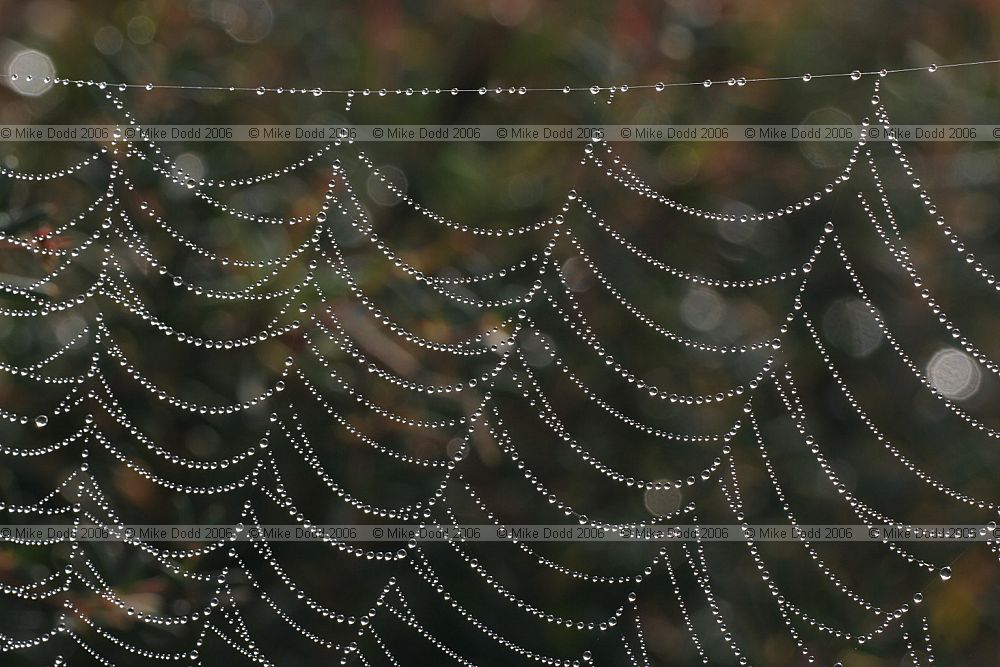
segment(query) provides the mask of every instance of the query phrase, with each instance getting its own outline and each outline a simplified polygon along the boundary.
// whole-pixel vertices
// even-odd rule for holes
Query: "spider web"
[[[2,372],[17,405],[3,408],[2,455],[14,476],[46,481],[47,495],[3,499],[6,524],[68,520],[106,526],[151,522],[232,524],[242,531],[280,523],[562,524],[616,532],[654,523],[907,525],[917,518],[986,525],[998,510],[981,471],[957,470],[907,405],[926,406],[963,447],[980,451],[1000,431],[926,372],[927,335],[948,340],[948,353],[987,377],[1000,371],[926,286],[935,266],[907,248],[907,235],[931,225],[988,297],[1000,284],[938,211],[899,143],[857,143],[841,173],[822,189],[769,212],[740,214],[696,209],[659,192],[605,142],[587,144],[581,155],[585,171],[611,194],[578,186],[549,218],[503,226],[449,219],[410,197],[350,141],[326,146],[281,170],[230,180],[190,179],[156,143],[116,141],[74,166],[44,175],[2,170],[10,186],[52,188],[74,177],[98,192],[87,208],[57,228],[5,234],[5,340],[32,335],[30,350],[5,345]],[[219,655],[258,664],[799,664],[832,664],[874,654],[930,665],[935,653],[925,595],[940,588],[965,546],[936,543],[734,542],[415,542],[363,546],[344,540],[287,544],[262,537],[244,542],[214,541],[183,548],[135,539],[112,545],[67,539],[5,546],[23,579],[2,584],[4,619],[0,648],[13,661],[112,665],[172,661],[210,665]],[[749,276],[669,264],[608,203],[627,196],[684,225],[748,227],[788,219],[809,238],[806,251],[775,271]],[[392,245],[358,186],[374,180],[391,193],[424,239],[443,234],[466,238],[476,256],[502,258],[427,269],[418,251]],[[304,172],[321,193],[317,209],[282,216],[254,212],[252,192]],[[879,380],[864,355],[843,354],[821,322],[864,329],[852,341],[903,373],[888,411],[865,385]],[[200,228],[157,192],[179,186],[202,215]],[[255,242],[226,255],[232,225],[247,227]],[[722,327],[707,323],[731,297],[742,315]],[[828,411],[851,416],[859,431],[839,433],[823,418]],[[894,286],[871,279],[874,256],[902,279]],[[907,290],[927,328],[892,308]],[[876,84],[873,122],[892,130]],[[589,314],[597,300],[617,310],[616,321]],[[785,634],[780,647],[760,645],[775,627]],[[127,123],[138,124],[112,90],[107,92]],[[375,478],[378,497],[355,490]],[[509,240],[530,251],[512,259]],[[760,303],[781,306],[766,318]]]

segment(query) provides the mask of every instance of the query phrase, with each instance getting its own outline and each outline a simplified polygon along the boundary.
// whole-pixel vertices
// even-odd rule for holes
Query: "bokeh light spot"
[[[929,362],[927,368],[927,377],[931,384],[946,398],[960,400],[966,399],[974,395],[979,390],[981,379],[981,372],[976,362],[963,352],[953,348],[944,348],[936,353]]]
[[[6,81],[9,86],[23,95],[32,96],[41,95],[52,87],[52,79],[55,75],[55,67],[50,57],[40,51],[27,49],[16,52],[10,59],[6,68],[9,76]]]

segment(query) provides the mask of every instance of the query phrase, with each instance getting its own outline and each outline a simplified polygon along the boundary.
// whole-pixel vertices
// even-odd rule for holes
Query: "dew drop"
[[[665,88],[665,84],[662,82],[658,82],[655,86],[655,90],[658,92],[662,92]]]
[[[712,81],[707,79],[703,81],[703,87],[708,88],[712,86]]]
[[[932,64],[928,66],[928,71],[932,73],[937,71],[938,67],[936,64]]]
[[[807,73],[802,76],[802,81],[807,82],[811,81],[812,77],[811,73]]]
[[[946,566],[940,569],[939,574],[941,580],[945,581],[949,580],[952,576],[952,571],[950,567]]]
[[[860,71],[859,70],[855,70],[850,74],[850,78],[854,81],[860,80],[862,75]]]
[[[265,91],[265,89],[262,85],[261,87],[258,87],[256,91],[258,95],[264,95]]]
[[[599,93],[600,91],[600,87],[596,85],[590,87],[590,92],[595,95]]]
[[[38,415],[34,421],[36,428],[43,428],[47,426],[49,419],[47,415]]]

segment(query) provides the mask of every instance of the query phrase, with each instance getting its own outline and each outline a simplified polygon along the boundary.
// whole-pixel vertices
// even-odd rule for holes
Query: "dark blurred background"
[[[858,123],[873,116],[873,77],[670,88],[660,92],[421,95],[421,88],[606,86],[911,67],[996,58],[1000,13],[987,1],[814,3],[705,1],[548,3],[527,0],[472,2],[271,3],[265,0],[88,3],[0,1],[0,67],[34,75],[0,86],[0,124],[124,122],[108,91],[143,124],[525,123]],[[453,221],[496,230],[524,226],[557,213],[571,187],[628,240],[658,259],[693,273],[739,281],[800,266],[830,220],[880,313],[928,381],[987,426],[996,427],[997,379],[956,345],[879,239],[857,202],[858,190],[881,213],[867,165],[858,161],[852,181],[804,210],[765,224],[714,223],[678,212],[628,190],[584,159],[582,143],[506,143],[378,143],[340,146],[286,174],[254,185],[204,190],[232,208],[267,217],[311,216],[329,186],[350,212],[330,209],[329,227],[362,291],[403,327],[431,340],[455,343],[499,324],[519,306],[480,309],[453,303],[398,271],[350,221],[364,213],[385,245],[425,273],[456,277],[491,272],[541,251],[549,231],[497,238],[457,232],[431,221],[384,186],[357,156],[361,151],[410,198]],[[145,479],[96,441],[36,457],[3,457],[0,497],[7,505],[36,503],[87,456],[88,470],[123,522],[235,523],[249,500],[263,522],[382,522],[340,500],[268,420],[269,410],[299,420],[331,478],[361,501],[392,508],[433,495],[441,472],[379,456],[331,418],[292,375],[279,399],[235,417],[188,414],[155,399],[104,354],[101,370],[133,425],[177,457],[214,462],[254,447],[267,428],[280,478],[261,472],[259,484],[212,496],[179,493]],[[629,314],[561,240],[552,255],[603,347],[640,377],[677,393],[714,393],[753,376],[769,353],[792,368],[812,431],[843,488],[835,489],[793,427],[770,382],[757,391],[755,412],[790,508],[800,523],[859,523],[843,493],[906,523],[986,523],[996,512],[955,502],[917,479],[865,428],[825,368],[800,319],[792,323],[781,350],[718,356],[669,343]],[[541,495],[485,428],[479,426],[431,520],[487,522],[464,491],[466,483],[502,522],[566,522],[544,495],[551,492],[595,521],[644,521],[695,502],[701,523],[735,523],[715,480],[729,478],[727,465],[702,482],[721,444],[684,445],[644,435],[596,408],[554,364],[536,335],[517,344],[569,434],[611,467],[647,480],[699,479],[679,490],[643,492],[599,476],[536,416],[507,369],[497,377],[494,400],[521,458],[548,490]],[[414,419],[447,419],[476,410],[483,388],[428,398],[379,380],[309,323],[326,365],[293,333],[242,350],[204,350],[172,340],[103,296],[42,319],[0,319],[0,361],[24,366],[48,357],[102,312],[115,342],[138,370],[173,396],[213,405],[249,399],[273,383],[290,356],[351,426],[408,455],[445,460],[460,447],[461,427],[429,432],[378,418],[330,379],[330,369],[380,406]],[[843,586],[888,611],[923,593],[923,605],[868,645],[828,636],[795,616],[790,622],[823,664],[877,667],[906,664],[907,638],[922,652],[926,615],[938,664],[998,664],[997,557],[980,545],[919,545],[909,550],[936,566],[923,569],[880,544],[815,545]],[[930,477],[971,496],[996,502],[996,442],[948,412],[898,359],[827,246],[811,275],[803,304],[857,402],[897,448]],[[987,358],[1000,358],[996,292],[977,278],[934,223],[942,215],[986,267],[1000,267],[1000,153],[989,141],[903,145],[938,212],[930,216],[888,144],[870,145],[911,258],[942,308]],[[376,322],[328,265],[315,271],[325,299],[307,290],[282,314],[283,300],[227,302],[186,294],[118,242],[111,244],[136,295],[159,319],[190,335],[221,339],[253,335],[269,323],[332,314],[371,362],[415,383],[449,385],[483,372],[498,359],[452,356],[413,345]],[[659,192],[691,206],[738,215],[781,208],[821,190],[845,169],[852,146],[846,143],[647,143],[614,145],[623,163]],[[215,289],[239,289],[268,272],[214,264],[176,242],[146,214],[151,209],[187,239],[216,253],[247,261],[282,257],[309,239],[310,225],[278,226],[237,220],[135,158],[119,160],[133,188],[118,188],[121,205],[170,274]],[[665,277],[614,244],[575,206],[565,224],[626,298],[664,327],[719,346],[771,337],[790,308],[798,280],[747,290],[718,290]],[[502,586],[540,609],[583,621],[606,619],[634,588],[652,665],[698,663],[662,560],[640,584],[592,584],[547,568],[509,545],[472,544],[465,547]],[[529,662],[483,636],[406,565],[358,559],[319,544],[274,544],[274,559],[307,596],[346,614],[362,614],[393,575],[425,629],[479,665]],[[12,448],[40,447],[78,429],[88,411],[122,457],[169,481],[200,486],[235,482],[250,471],[256,458],[216,471],[190,471],[153,453],[90,399],[36,430],[33,415],[49,414],[66,390],[3,373],[0,406],[28,419],[0,426],[0,442]],[[597,664],[629,664],[616,636],[557,627],[515,608],[444,544],[422,548],[449,593],[487,626],[535,652],[568,658],[592,649]],[[753,665],[806,665],[744,544],[705,545],[718,610]],[[662,429],[690,433],[725,431],[742,414],[740,400],[688,408],[651,398],[620,381],[540,298],[528,307],[531,323],[581,379],[622,412]],[[893,74],[882,82],[881,98],[895,123],[996,123],[999,66]],[[214,593],[122,545],[84,545],[76,567],[101,574],[126,606],[149,614],[182,615],[204,607]],[[0,599],[0,633],[15,641],[39,635],[57,622],[65,596],[103,627],[152,650],[188,650],[199,639],[197,625],[149,628],[73,579],[66,594],[43,600]],[[107,187],[110,160],[105,156],[86,169],[47,182],[0,179],[0,230],[27,239],[53,231],[84,211]],[[830,583],[800,544],[761,545],[775,585],[806,614],[856,636],[883,623]],[[297,142],[171,142],[158,146],[166,165],[196,180],[222,181],[283,170],[320,146]],[[277,617],[246,577],[231,573],[230,586],[256,647],[277,665],[334,665],[328,653]],[[318,616],[250,544],[235,546],[260,587],[301,626],[333,641],[357,641],[371,664],[389,664],[370,634]],[[536,552],[575,570],[619,577],[640,573],[656,553],[645,545],[540,544]],[[788,522],[746,426],[731,443],[748,522]],[[741,664],[729,651],[682,550],[668,550],[687,607],[712,665]],[[111,82],[356,89],[349,111],[343,96],[97,88],[45,84],[44,76]],[[70,556],[68,545],[0,548],[0,581],[18,586],[57,573]],[[0,145],[3,166],[30,172],[62,169],[100,148],[91,142]],[[439,664],[448,658],[386,611],[372,624],[401,664]],[[86,664],[91,658],[69,638],[61,637],[37,648],[0,655],[0,664]],[[4,283],[27,286],[58,266],[8,244],[0,250]],[[70,299],[100,272],[96,248],[38,292],[45,299]],[[534,281],[531,268],[457,292],[491,300],[517,295]],[[73,629],[115,664],[146,664],[76,620]],[[48,367],[52,375],[83,373],[98,346],[85,341]],[[106,218],[102,206],[45,247],[74,247]],[[197,654],[206,666],[243,658],[209,632]],[[299,257],[264,289],[290,289],[303,279],[310,258]],[[232,564],[224,552],[182,561],[184,571],[215,573]],[[276,487],[289,494],[298,517],[266,498]],[[565,310],[570,304],[551,272],[543,282]],[[413,87],[416,95],[363,96],[360,91]],[[638,647],[630,611],[620,632]],[[955,571],[946,583],[935,572],[941,564]],[[9,309],[31,305],[8,295]],[[217,625],[237,638],[230,618]]]

